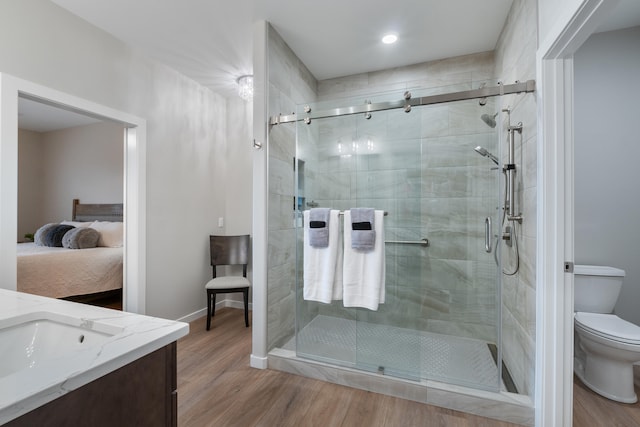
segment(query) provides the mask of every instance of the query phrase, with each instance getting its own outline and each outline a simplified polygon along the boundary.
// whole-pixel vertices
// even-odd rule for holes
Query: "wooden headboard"
[[[73,199],[72,220],[75,221],[81,221],[85,222],[90,221],[123,221],[123,203],[115,204],[81,204],[78,199]]]

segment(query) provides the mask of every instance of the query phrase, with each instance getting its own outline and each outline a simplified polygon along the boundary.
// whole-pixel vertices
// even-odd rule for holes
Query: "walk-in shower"
[[[478,89],[432,94],[434,89],[376,94],[300,105],[295,114],[271,117],[271,126],[296,122],[295,185],[294,209],[296,268],[295,336],[270,354],[269,366],[314,377],[453,408],[451,401],[460,400],[460,406],[472,406],[492,392],[510,411],[521,403],[501,392],[517,393],[502,360],[501,297],[502,268],[498,254],[501,230],[491,230],[485,223],[501,224],[509,206],[503,190],[507,171],[500,165],[501,141],[513,136],[496,123],[504,123],[498,100],[501,95],[535,91],[535,82],[482,86]],[[303,260],[305,233],[301,213],[316,206],[343,211],[357,207],[369,207],[387,212],[384,218],[386,299],[377,310],[345,307],[340,299],[327,304],[303,299]],[[334,225],[344,234],[343,219]],[[497,242],[487,251],[486,239]],[[489,167],[487,158],[498,167]]]

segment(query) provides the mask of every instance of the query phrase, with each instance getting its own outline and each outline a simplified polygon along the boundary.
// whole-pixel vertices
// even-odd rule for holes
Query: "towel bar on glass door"
[[[427,247],[429,246],[429,240],[426,238],[424,238],[419,241],[385,241],[385,243],[402,244],[412,244],[421,245]]]
[[[339,214],[341,216],[345,215],[344,214],[344,211],[340,211]],[[388,212],[386,211],[384,211],[384,216],[388,216]]]
[[[429,240],[426,238],[424,238],[418,241],[385,241],[385,243],[400,244],[412,244],[421,245],[427,247],[429,246]],[[344,211],[340,211],[339,213],[340,217],[344,215]],[[388,215],[388,211],[384,211],[384,216]]]

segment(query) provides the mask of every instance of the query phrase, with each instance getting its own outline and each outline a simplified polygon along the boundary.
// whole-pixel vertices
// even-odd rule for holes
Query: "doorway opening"
[[[0,167],[0,189],[2,189],[3,199],[0,209],[0,249],[4,256],[0,259],[2,287],[12,290],[17,290],[16,237],[18,233],[18,99],[25,99],[58,109],[105,122],[118,123],[123,127],[123,186],[122,190],[123,220],[123,310],[144,314],[146,285],[145,278],[145,188],[145,158],[146,124],[145,120],[117,110],[43,86],[4,74],[0,74]]]

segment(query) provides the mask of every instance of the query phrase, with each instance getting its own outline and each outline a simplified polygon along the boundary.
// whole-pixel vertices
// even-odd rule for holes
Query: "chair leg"
[[[212,293],[211,291],[207,290],[207,314],[206,331],[210,330],[211,317],[212,305],[211,303]]]
[[[249,327],[248,313],[248,289],[244,289],[246,290],[243,290],[244,304],[245,326],[248,327]]]
[[[212,302],[211,317],[214,317],[215,315],[215,309],[217,293],[216,291],[212,291]]]

